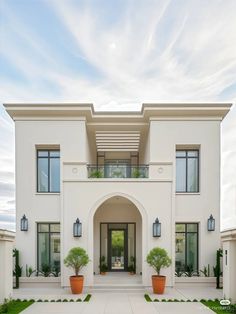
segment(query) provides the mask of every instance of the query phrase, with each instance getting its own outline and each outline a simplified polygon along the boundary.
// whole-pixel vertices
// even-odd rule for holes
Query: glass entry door
[[[126,230],[109,229],[109,234],[109,256],[109,269],[112,271],[116,271],[114,270],[120,271],[125,270],[127,265],[126,264],[127,257],[126,250],[127,252],[126,245],[127,238],[126,235]]]
[[[101,223],[100,230],[100,259],[103,258],[104,262],[108,267],[108,271],[128,271],[129,266],[133,266],[135,272],[136,263],[135,254],[136,256],[135,241],[136,234],[135,227],[135,223]]]

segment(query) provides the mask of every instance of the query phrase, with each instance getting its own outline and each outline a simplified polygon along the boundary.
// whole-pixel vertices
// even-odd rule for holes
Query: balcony
[[[108,165],[89,165],[87,166],[88,174],[88,178],[141,178],[148,178],[149,173],[148,175],[149,166],[147,165],[137,165],[117,164],[113,164],[109,163]]]

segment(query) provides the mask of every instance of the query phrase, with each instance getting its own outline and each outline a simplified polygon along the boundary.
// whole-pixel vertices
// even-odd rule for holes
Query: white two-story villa
[[[20,253],[20,263],[24,270],[26,265],[39,270],[49,265],[53,271],[60,271],[60,282],[62,287],[68,286],[71,271],[64,266],[63,259],[71,248],[77,246],[85,248],[90,258],[89,265],[82,270],[85,277],[85,285],[93,287],[94,279],[99,272],[99,259],[104,256],[109,272],[127,272],[129,265],[135,263],[136,274],[141,275],[143,286],[150,286],[153,272],[146,262],[146,256],[150,249],[158,246],[166,249],[172,259],[172,266],[162,272],[167,278],[167,285],[175,286],[175,272],[190,271],[196,272],[209,265],[214,267],[216,251],[220,246],[220,152],[221,122],[230,109],[231,104],[190,104],[144,104],[140,112],[96,112],[91,104],[5,104],[6,110],[15,122],[16,180],[16,246]]]

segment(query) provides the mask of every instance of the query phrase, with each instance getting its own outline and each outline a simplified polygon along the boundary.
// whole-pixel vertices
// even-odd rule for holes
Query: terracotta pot
[[[136,273],[132,272],[129,272],[130,275],[134,275]]]
[[[84,276],[80,275],[78,276],[70,276],[70,280],[71,290],[73,294],[78,294],[82,293],[83,288]]]
[[[153,293],[158,294],[163,294],[164,292],[166,280],[166,276],[154,275],[153,274],[152,279]]]
[[[100,272],[101,275],[106,275],[106,272]]]

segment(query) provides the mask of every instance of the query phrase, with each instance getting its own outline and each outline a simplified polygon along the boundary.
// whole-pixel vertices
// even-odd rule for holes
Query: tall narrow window
[[[175,253],[176,259],[175,261],[176,271],[187,271],[194,272],[198,271],[198,223],[176,223],[176,246]]]
[[[41,271],[51,271],[55,273],[59,273],[60,269],[60,223],[38,223],[37,228],[37,264],[37,269]]]
[[[177,150],[176,153],[176,192],[199,192],[199,150]]]
[[[37,192],[59,192],[60,190],[60,151],[58,150],[37,150]]]

